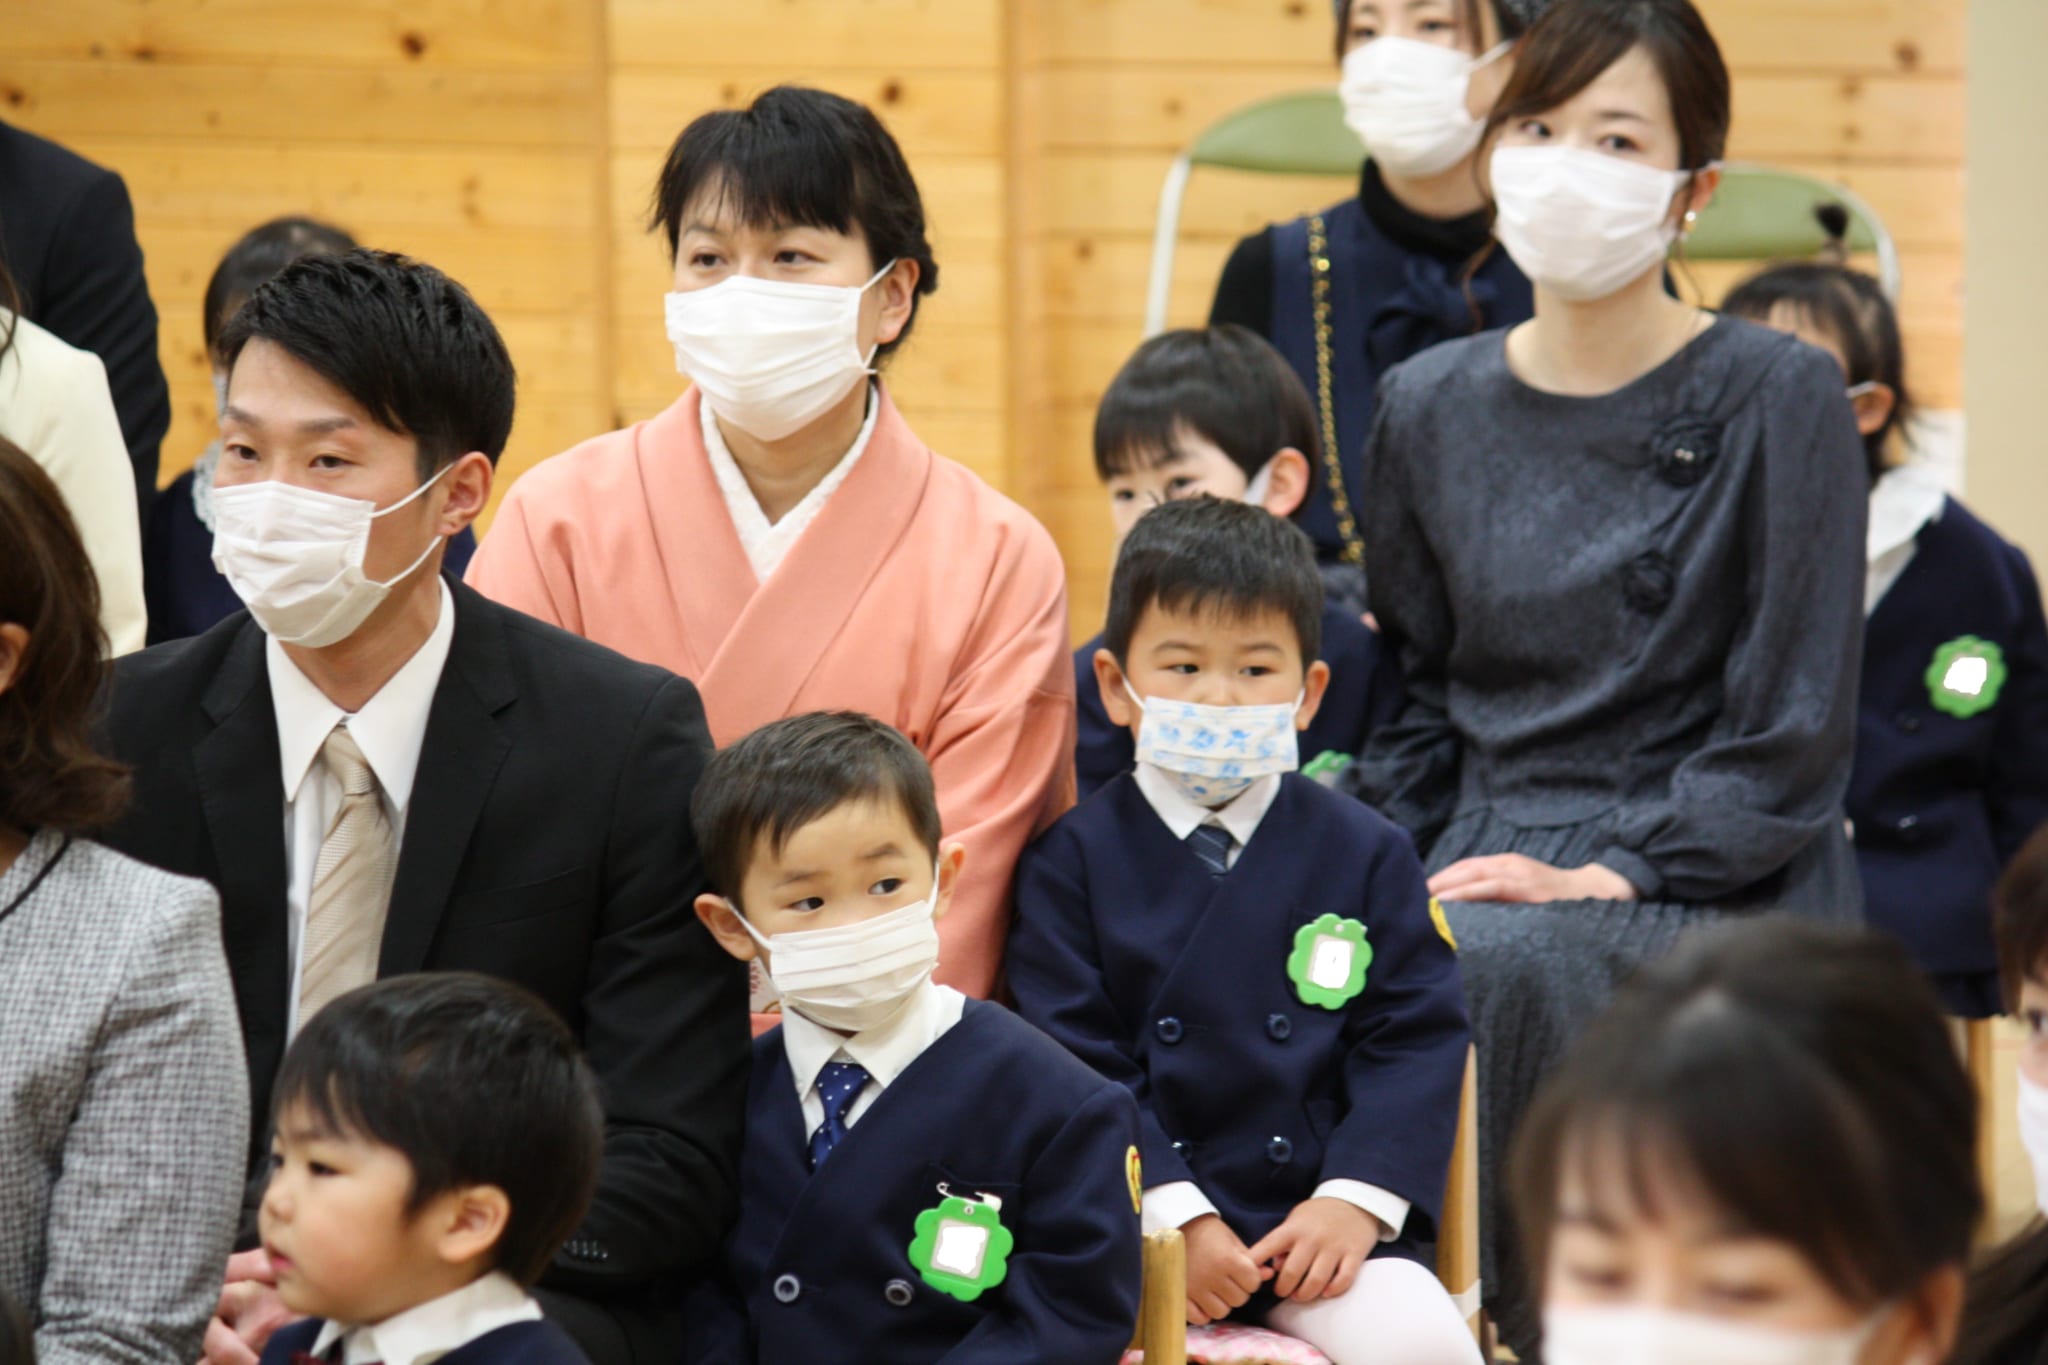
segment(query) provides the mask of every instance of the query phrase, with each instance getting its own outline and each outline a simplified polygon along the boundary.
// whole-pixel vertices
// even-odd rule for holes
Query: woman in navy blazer
[[[2048,817],[2048,629],[2036,579],[2025,555],[1945,492],[1940,477],[1922,464],[1889,465],[1890,445],[1909,412],[1898,323],[1876,280],[1830,261],[1777,266],[1731,292],[1723,310],[1789,330],[1841,361],[1871,466],[1865,642],[1854,766],[1847,801],[1869,920],[1903,938],[1953,1014],[1981,1018],[2002,1012],[1989,898],[2001,868]],[[1838,244],[1847,226],[1844,211],[1828,205],[1819,216]]]

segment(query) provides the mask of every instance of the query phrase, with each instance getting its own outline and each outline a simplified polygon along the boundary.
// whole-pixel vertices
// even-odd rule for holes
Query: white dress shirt
[[[538,1320],[544,1316],[539,1305],[516,1281],[501,1272],[491,1272],[463,1287],[399,1313],[377,1324],[352,1327],[329,1320],[316,1337],[311,1354],[323,1358],[337,1340],[344,1342],[343,1365],[426,1365],[492,1331],[518,1322]]]
[[[1870,490],[1867,535],[1866,617],[1870,615],[1910,563],[1917,550],[1917,535],[1927,524],[1940,518],[1947,493],[1944,478],[1934,469],[1921,463],[1910,463],[1887,470]]]
[[[437,622],[426,641],[383,687],[353,715],[345,713],[297,668],[274,637],[266,639],[266,660],[279,737],[284,798],[288,912],[288,947],[292,968],[287,998],[291,1033],[295,1033],[301,944],[320,847],[337,815],[343,798],[342,786],[318,759],[333,726],[344,721],[377,779],[395,840],[402,842],[407,811],[432,702],[449,655],[455,623],[452,595],[442,580]]]
[[[961,1020],[966,998],[955,989],[939,985],[927,978],[896,1014],[881,1024],[852,1036],[828,1029],[786,1007],[782,1016],[783,1041],[804,1116],[806,1138],[824,1122],[824,1106],[817,1087],[818,1074],[829,1061],[850,1061],[866,1069],[871,1079],[848,1108],[843,1120],[849,1130],[886,1089],[933,1043]]]
[[[865,420],[853,444],[833,468],[791,509],[771,524],[726,444],[708,402],[699,404],[703,438],[709,460],[742,546],[759,581],[766,581],[851,471],[869,443],[877,421],[880,406],[870,385]]]
[[[1209,809],[1185,797],[1156,767],[1142,763],[1135,766],[1134,777],[1141,794],[1177,840],[1184,841],[1202,823],[1219,825],[1231,834],[1234,842],[1225,855],[1226,869],[1233,867],[1270,809],[1280,787],[1280,775],[1259,777],[1243,792],[1221,807]],[[1141,1198],[1143,1230],[1148,1233],[1182,1226],[1197,1217],[1218,1211],[1194,1181],[1175,1181],[1147,1188]],[[1312,1196],[1342,1199],[1376,1217],[1383,1225],[1382,1242],[1399,1237],[1412,1203],[1380,1187],[1354,1180],[1332,1179],[1319,1183]]]

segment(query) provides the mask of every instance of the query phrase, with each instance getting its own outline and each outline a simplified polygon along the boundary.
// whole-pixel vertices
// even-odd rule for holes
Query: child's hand
[[[1243,1306],[1265,1277],[1239,1237],[1216,1214],[1205,1214],[1190,1221],[1181,1228],[1186,1244],[1187,1274],[1187,1321],[1196,1326],[1224,1319],[1233,1309]]]
[[[1350,1289],[1358,1270],[1383,1235],[1384,1226],[1377,1217],[1344,1200],[1321,1196],[1297,1204],[1283,1223],[1247,1251],[1250,1260],[1261,1267],[1271,1260],[1275,1294],[1304,1303],[1322,1297],[1338,1297]],[[1190,1282],[1192,1292],[1192,1256]]]

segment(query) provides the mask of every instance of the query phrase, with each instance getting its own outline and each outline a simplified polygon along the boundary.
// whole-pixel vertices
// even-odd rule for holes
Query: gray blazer
[[[33,1322],[40,1365],[188,1365],[199,1357],[204,1331],[218,1296],[239,1210],[248,1127],[246,1067],[220,935],[217,895],[203,882],[158,871],[87,840],[74,840],[52,868],[64,838],[45,830],[0,878],[0,909],[48,870],[31,894],[0,922],[0,1287],[22,1304]]]

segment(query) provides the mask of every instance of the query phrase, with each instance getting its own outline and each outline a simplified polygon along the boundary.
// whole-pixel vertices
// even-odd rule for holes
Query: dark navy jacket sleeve
[[[1018,1230],[1017,1247],[1008,1260],[1007,1293],[997,1311],[984,1318],[942,1361],[947,1365],[1034,1365],[1051,1360],[1110,1365],[1119,1359],[1138,1315],[1141,1282],[1139,1216],[1131,1194],[1128,1155],[1138,1139],[1139,1113],[1129,1093],[1111,1085],[1084,1103],[1037,1159],[1026,1178],[1027,1222]]]
[[[1991,755],[1986,795],[2000,864],[2008,862],[2030,835],[2048,821],[2048,633],[2039,586],[2024,553],[2009,544],[2004,547],[2008,560],[2007,569],[2018,595],[2020,611],[2007,652],[2008,678]]]
[[[1369,877],[1368,903],[1362,908],[1374,952],[1364,993],[1352,1004],[1343,1063],[1344,1112],[1326,1148],[1320,1177],[1363,1181],[1393,1192],[1414,1205],[1408,1229],[1421,1240],[1430,1240],[1439,1214],[1454,1141],[1470,1035],[1455,952],[1435,924],[1422,867],[1405,838],[1390,830]]]
[[[1075,761],[1078,800],[1084,800],[1110,780],[1133,767],[1135,746],[1128,729],[1113,723],[1102,701],[1093,666],[1093,655],[1104,645],[1100,633],[1074,652],[1077,708],[1077,735]]]
[[[1021,857],[1005,969],[1020,1014],[1101,1075],[1127,1088],[1137,1101],[1144,1182],[1148,1186],[1195,1178],[1151,1107],[1147,1077],[1128,1041],[1132,1032],[1113,1000],[1096,947],[1096,937],[1082,861],[1066,828],[1056,825]]]

